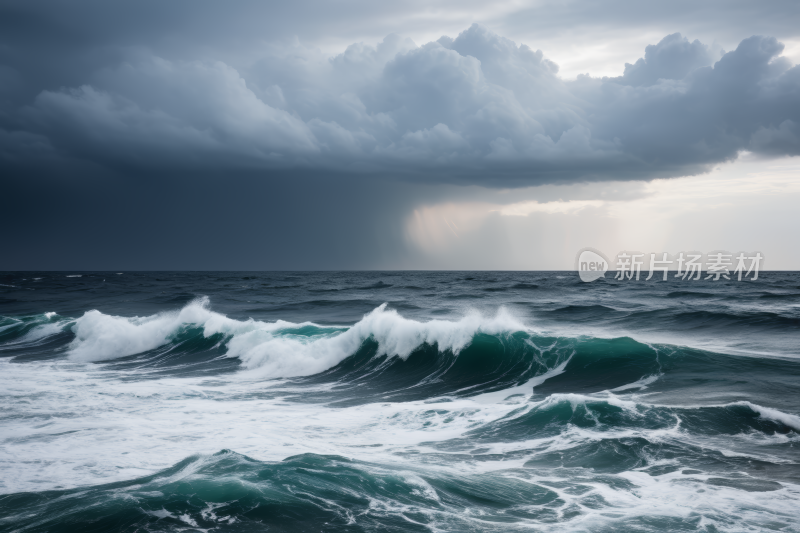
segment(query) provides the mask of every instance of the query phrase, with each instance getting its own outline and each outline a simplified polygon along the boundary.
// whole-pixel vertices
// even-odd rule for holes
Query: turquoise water
[[[800,274],[763,272],[757,282],[613,281],[579,282],[576,272],[192,273],[25,273],[0,274],[0,530],[18,531],[800,531],[800,415]]]

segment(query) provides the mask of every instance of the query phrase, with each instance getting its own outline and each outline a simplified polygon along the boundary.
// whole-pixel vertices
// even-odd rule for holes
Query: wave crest
[[[239,321],[209,310],[207,297],[192,302],[179,311],[158,314],[147,317],[123,317],[107,315],[95,310],[87,312],[72,326],[75,337],[69,347],[69,358],[81,361],[101,361],[129,356],[155,349],[168,343],[187,328],[200,327],[204,336],[222,335],[227,341],[227,356],[240,358],[243,368],[257,371],[260,377],[270,378],[308,376],[327,370],[355,353],[366,340],[371,339],[378,344],[377,355],[407,359],[412,352],[423,345],[437,345],[440,352],[451,351],[456,354],[471,343],[474,336],[480,333],[493,335],[530,330],[503,308],[494,317],[485,317],[477,313],[471,313],[457,321],[437,320],[422,322],[405,318],[383,304],[372,311],[351,327],[322,326],[309,322],[299,324],[284,321],[264,322],[251,319]]]

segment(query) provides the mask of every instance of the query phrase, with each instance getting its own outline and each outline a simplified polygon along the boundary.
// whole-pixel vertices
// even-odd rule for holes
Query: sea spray
[[[64,273],[8,274],[0,293],[0,529],[18,530],[281,531],[695,531],[794,530],[800,498],[800,402],[800,361],[797,347],[800,282],[796,274],[766,272],[753,284],[646,282],[630,285],[602,277],[589,285],[562,273],[132,273],[120,277],[97,272],[67,279]]]

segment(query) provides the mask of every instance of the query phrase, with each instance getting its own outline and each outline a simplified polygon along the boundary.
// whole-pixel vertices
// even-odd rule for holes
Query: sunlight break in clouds
[[[757,249],[767,254],[770,269],[790,269],[800,261],[800,252],[786,243],[794,240],[796,206],[800,204],[800,162],[795,157],[765,162],[745,153],[740,161],[722,166],[705,176],[655,180],[648,182],[621,182],[596,185],[544,186],[515,191],[514,196],[532,198],[507,204],[473,202],[436,204],[418,207],[406,221],[406,237],[411,245],[425,254],[431,267],[444,268],[469,257],[468,250],[487,250],[495,241],[510,244],[506,248],[496,247],[493,254],[471,257],[475,268],[497,268],[505,263],[511,268],[567,269],[572,267],[575,250],[583,246],[595,246],[611,254],[628,249],[673,253],[685,249],[713,250],[722,247],[730,249]],[[602,199],[582,199],[590,195],[606,197]],[[559,198],[539,201],[536,197]]]
[[[788,0],[645,3],[628,0],[558,2],[529,0],[494,3],[445,0],[380,3],[350,0],[342,4],[304,0],[283,4],[244,0],[228,6],[212,0],[37,2],[10,0],[0,5],[0,210],[5,228],[24,218],[39,221],[6,235],[4,268],[37,268],[56,259],[62,268],[336,269],[449,267],[560,268],[575,248],[649,238],[658,245],[674,237],[718,248],[723,241],[758,240],[749,226],[721,234],[718,221],[736,225],[739,220],[774,221],[773,230],[757,232],[765,242],[799,224],[784,204],[793,194],[776,195],[772,210],[757,202],[765,193],[702,198],[692,185],[720,165],[730,177],[754,161],[800,155],[799,3]],[[66,241],[49,229],[62,224],[82,238]],[[681,187],[655,190],[665,178],[680,178]],[[752,154],[742,167],[729,165],[746,152]],[[405,220],[414,212],[414,231]],[[212,241],[217,253],[204,252]]]

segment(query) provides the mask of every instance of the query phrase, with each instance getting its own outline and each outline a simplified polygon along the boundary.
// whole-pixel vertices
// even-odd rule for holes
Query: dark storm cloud
[[[392,34],[376,47],[355,44],[333,59],[301,46],[267,46],[259,59],[242,72],[221,61],[169,60],[145,52],[93,73],[84,84],[40,91],[31,103],[8,112],[15,124],[0,132],[4,157],[20,159],[52,146],[57,154],[96,162],[110,167],[148,169],[285,170],[403,176],[421,180],[508,185],[591,179],[643,179],[698,173],[745,150],[772,155],[800,154],[800,70],[780,55],[784,46],[772,37],[750,37],[719,59],[706,45],[672,34],[645,50],[645,57],[626,67],[623,77],[601,79],[582,76],[571,82],[557,77],[558,67],[538,52],[475,25],[453,38],[446,37],[420,46]]]
[[[798,153],[798,70],[779,58],[780,44],[772,38],[743,39],[756,33],[795,40],[800,4],[793,0],[648,3],[625,0],[606,2],[365,1],[221,2],[214,0],[140,0],[136,2],[8,0],[0,2],[0,216],[4,233],[0,269],[53,268],[305,269],[334,268],[413,268],[419,264],[404,238],[403,220],[418,205],[495,195],[514,200],[497,189],[435,185],[440,182],[506,186],[591,179],[646,178],[696,172],[748,149],[768,156]],[[673,35],[642,51],[620,78],[562,81],[547,54],[535,50],[539,38],[574,34],[575,47],[625,33],[665,35],[681,30],[693,40]],[[452,36],[417,45],[402,35]],[[378,178],[391,174],[422,181],[425,185]],[[732,51],[722,59],[717,45],[705,46],[718,38]]]
[[[344,178],[337,180],[294,173],[281,179],[241,175],[168,174],[125,176],[111,173],[77,163],[50,177],[47,172],[30,173],[23,179],[4,179],[0,201],[0,225],[5,229],[0,255],[0,270],[300,270],[410,268],[401,223],[409,206],[420,200],[420,193],[397,182]]]

